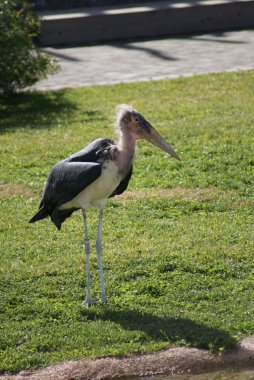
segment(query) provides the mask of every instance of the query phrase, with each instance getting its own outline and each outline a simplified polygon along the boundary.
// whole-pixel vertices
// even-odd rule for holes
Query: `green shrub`
[[[39,35],[40,25],[39,19],[36,14],[32,11],[31,5],[27,2],[20,0],[5,0],[0,3],[0,89],[0,93],[7,95],[15,92],[20,89],[30,86],[39,80],[45,78],[47,74],[56,72],[58,68],[55,60],[35,46],[34,39]]]

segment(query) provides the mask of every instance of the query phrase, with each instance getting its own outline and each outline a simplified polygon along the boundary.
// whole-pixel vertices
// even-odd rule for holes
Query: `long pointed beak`
[[[142,134],[143,136],[142,137],[152,144],[158,147],[164,151],[169,154],[176,159],[180,161],[182,160],[180,158],[174,149],[169,145],[157,131],[147,122],[146,127],[146,129],[145,127]]]

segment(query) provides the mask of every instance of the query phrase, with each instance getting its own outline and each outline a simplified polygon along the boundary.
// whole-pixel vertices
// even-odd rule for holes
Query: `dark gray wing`
[[[124,179],[122,180],[118,186],[110,196],[110,197],[114,197],[115,195],[119,195],[121,194],[127,189],[128,185],[129,182],[132,175],[133,170],[133,166],[131,164],[131,167],[128,173]]]
[[[77,209],[73,208],[66,210],[59,210],[58,207],[72,199],[99,177],[101,173],[101,165],[97,163],[75,162],[69,162],[65,160],[58,163],[52,170],[46,183],[42,200],[41,201],[38,212],[31,218],[29,222],[32,223],[50,216],[52,221],[60,231],[62,222],[67,218]]]
[[[46,183],[43,196],[39,208],[45,207],[49,213],[56,207],[71,200],[100,176],[101,172],[101,166],[99,162],[101,152],[114,143],[111,139],[101,139],[96,140],[80,151],[61,161],[54,166]]]
[[[85,148],[55,165],[51,171],[45,187],[42,199],[40,203],[39,210],[31,219],[30,222],[32,223],[50,216],[52,221],[53,221],[59,230],[61,227],[61,223],[75,211],[74,208],[67,210],[59,210],[58,207],[63,204],[71,200],[98,178],[101,174],[101,159],[105,150],[114,144],[113,140],[105,139],[97,139]]]
[[[69,162],[68,159],[58,163],[53,168],[46,183],[44,192],[40,207],[44,206],[50,212],[55,208],[71,200],[76,196],[99,177],[101,173],[101,165],[97,163],[89,162]]]

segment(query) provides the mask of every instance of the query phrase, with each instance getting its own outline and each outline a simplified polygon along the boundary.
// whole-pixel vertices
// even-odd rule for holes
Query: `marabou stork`
[[[86,214],[86,210],[92,207],[99,207],[99,216],[98,233],[96,243],[96,248],[101,287],[101,300],[106,303],[108,302],[106,297],[102,263],[102,224],[103,208],[110,197],[121,194],[125,191],[127,187],[132,174],[132,161],[134,156],[136,139],[144,139],[163,150],[175,158],[180,160],[176,152],[160,135],[142,115],[129,105],[119,105],[116,120],[116,126],[119,130],[119,139],[117,143],[109,139],[97,139],[82,150],[59,162],[53,167],[46,182],[42,198],[39,207],[39,211],[31,218],[30,223],[32,223],[50,216],[51,220],[60,231],[61,225],[74,211],[81,209],[83,214],[85,237],[86,266],[87,272],[87,295],[84,304],[89,305],[93,303],[90,290],[90,247]]]

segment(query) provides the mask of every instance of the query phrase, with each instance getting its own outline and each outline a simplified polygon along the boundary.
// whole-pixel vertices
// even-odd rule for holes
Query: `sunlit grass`
[[[41,366],[73,358],[107,356],[151,351],[177,345],[200,347],[218,350],[233,347],[239,339],[254,332],[254,241],[253,208],[254,156],[254,71],[198,76],[191,78],[144,83],[94,87],[56,92],[25,94],[0,102],[1,150],[1,260],[0,275],[1,371],[13,371]],[[110,200],[105,210],[103,237],[105,278],[110,306],[104,306],[98,303],[89,310],[81,306],[86,291],[85,258],[83,251],[83,227],[80,212],[67,219],[60,234],[48,219],[31,226],[27,222],[37,209],[44,181],[55,162],[80,149],[93,139],[100,137],[112,137],[115,106],[122,102],[129,103],[140,110],[178,152],[183,161],[177,162],[147,143],[139,142],[133,177],[126,196]],[[92,294],[98,301],[100,294],[99,280],[95,251],[95,239],[98,215],[96,210],[90,210],[89,220],[92,249]]]

